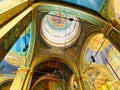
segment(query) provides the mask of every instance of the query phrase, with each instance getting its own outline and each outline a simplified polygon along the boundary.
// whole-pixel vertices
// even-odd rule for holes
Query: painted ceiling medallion
[[[79,35],[81,30],[81,26],[79,22],[75,21],[73,21],[78,19],[77,18],[73,16],[68,15],[64,13],[58,12],[52,12],[48,14],[43,18],[43,20],[42,21],[40,33],[45,42],[51,46],[58,47],[67,47],[72,45],[77,39]],[[65,18],[73,18],[74,20],[72,21],[71,21],[68,19]]]

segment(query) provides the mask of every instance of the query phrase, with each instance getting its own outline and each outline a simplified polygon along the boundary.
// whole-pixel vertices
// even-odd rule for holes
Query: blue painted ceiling
[[[105,0],[63,0],[61,1],[65,1],[65,2],[74,4],[85,7],[91,9],[95,11],[99,11],[100,7],[101,7]]]

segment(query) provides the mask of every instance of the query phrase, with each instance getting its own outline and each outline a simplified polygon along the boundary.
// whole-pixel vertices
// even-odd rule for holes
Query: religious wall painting
[[[120,18],[120,0],[114,0],[115,12],[116,17],[117,19]]]
[[[97,64],[106,64],[108,63],[104,60],[107,58],[107,53],[108,55],[109,50],[112,46],[108,40],[104,38],[102,34],[97,34],[99,35],[96,35],[92,38],[91,39],[88,44],[86,50],[85,57],[85,61],[90,62],[92,61],[91,56],[93,56],[94,57],[96,61],[94,62]],[[103,43],[104,41],[104,45]],[[101,46],[102,44],[102,48]],[[100,50],[98,49],[100,48]],[[99,53],[98,51],[99,50]]]
[[[20,68],[18,67],[23,66],[26,60],[25,54],[26,56],[25,52],[27,53],[28,53],[28,50],[30,42],[31,34],[30,36],[31,24],[29,24],[26,28],[22,34],[12,47],[8,53],[4,58],[0,64],[0,66],[6,65],[5,66],[5,68],[3,68],[2,73],[3,74],[7,74],[5,73],[10,74],[16,74],[17,67],[18,68]],[[5,46],[10,44],[6,44],[10,42],[11,43],[20,35],[19,28],[18,28],[20,24],[18,25],[17,25],[13,28],[11,32],[7,34],[11,34],[5,37],[8,39],[11,39],[9,40],[3,39],[5,40],[4,43],[5,44],[1,44],[3,48],[0,48],[2,50],[0,50],[2,54],[4,51],[2,51],[8,49],[8,46]],[[11,37],[12,35],[13,37],[13,38]],[[10,40],[13,39],[12,41]],[[27,48],[26,46],[27,44]],[[25,51],[23,50],[25,49]]]
[[[93,54],[93,57],[96,53],[97,51],[97,55],[93,58],[95,58],[95,65],[99,64],[100,65],[106,65],[106,67],[108,67],[110,73],[111,71],[111,75],[114,74],[112,70],[109,66],[109,64],[110,64],[119,77],[120,77],[120,53],[106,38],[106,41],[102,34],[99,34],[95,36],[90,40],[86,49],[86,54],[85,52],[86,57],[85,58],[86,62],[88,62],[92,61],[91,57]],[[112,40],[116,41],[114,40],[119,40],[119,37],[113,36],[114,34],[114,33],[113,33],[111,38],[115,38]],[[100,48],[101,47],[101,49],[100,49],[98,53],[98,49]],[[110,63],[108,64],[106,61],[106,60]],[[103,41],[104,41],[104,44],[102,45]],[[94,65],[93,63],[92,65]],[[115,78],[114,76],[113,78]],[[115,34],[116,35],[116,32]],[[103,45],[101,46],[103,47],[100,46]]]

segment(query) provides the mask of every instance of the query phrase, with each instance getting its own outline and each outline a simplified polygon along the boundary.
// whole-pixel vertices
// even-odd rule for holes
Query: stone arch
[[[31,28],[30,33],[30,44],[28,49],[28,53],[27,53],[25,62],[24,66],[29,66],[32,60],[34,49],[35,42],[36,34],[36,23],[34,18],[31,22],[31,25],[30,30]]]
[[[55,58],[59,58],[59,61],[65,64],[72,70],[74,74],[78,85],[79,85],[78,88],[82,88],[80,78],[79,69],[76,64],[74,60],[65,52],[61,50],[55,49],[47,49],[41,52],[37,55],[35,56],[31,64],[31,68],[33,69],[34,72],[34,70],[39,64],[48,60],[49,59],[51,59],[55,57]]]
[[[53,58],[54,57],[55,57],[60,59],[60,63],[61,62],[67,65],[75,74],[75,75],[79,76],[79,72],[78,74],[79,70],[77,66],[76,67],[76,62],[73,60],[71,56],[70,56],[65,52],[61,50],[55,49],[47,49],[41,52],[37,55],[36,55],[31,64],[31,69],[32,67],[34,71],[35,67],[36,67],[41,63],[48,60],[49,59]]]
[[[31,90],[33,90],[34,87],[40,82],[46,80],[50,80],[51,82],[51,80],[61,85],[59,86],[62,86],[63,90],[65,90],[65,88],[64,84],[60,82],[60,81],[55,78],[54,79],[51,75],[47,74],[49,75],[42,76],[36,81],[34,85],[33,85]]]
[[[103,27],[107,24],[105,20],[99,17],[97,17],[93,14],[91,12],[87,12],[77,7],[72,7],[66,4],[52,3],[53,2],[45,3],[46,2],[40,3],[39,2],[35,4],[32,6],[36,6],[36,7],[37,12],[48,12],[52,11],[65,12],[72,15],[77,16],[77,17],[87,21],[95,25],[98,25]],[[54,5],[55,4],[57,5]]]
[[[0,90],[2,87],[2,90],[4,90],[8,89],[6,90],[10,89],[11,86],[13,81],[13,78],[8,78],[10,79],[6,79],[1,82],[0,83]]]
[[[0,82],[0,85],[3,85],[4,83],[11,82],[15,79],[13,78],[8,78],[10,79],[6,79]]]

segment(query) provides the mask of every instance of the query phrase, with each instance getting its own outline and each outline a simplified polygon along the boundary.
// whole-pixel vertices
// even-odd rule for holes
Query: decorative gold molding
[[[30,67],[22,67],[18,68],[18,69],[17,73],[27,73],[28,71],[29,69],[30,71]]]
[[[5,12],[0,14],[0,25],[1,25],[11,18],[19,13],[28,7],[28,1],[25,1],[25,2],[9,10]]]
[[[0,45],[0,60],[2,60],[2,59],[7,53],[15,42],[19,37],[25,29],[32,19],[32,15],[31,10],[32,12],[33,8],[29,8],[23,12],[15,18],[5,25],[0,29],[0,42],[1,40]],[[16,32],[17,30],[17,34]]]
[[[103,28],[102,32],[106,38],[107,37],[109,36],[109,32],[113,29],[113,26],[108,22],[106,26]]]
[[[64,12],[68,14],[73,15],[84,20],[96,25],[98,25],[104,27],[106,25],[106,21],[98,16],[91,13],[89,13],[80,9],[81,8],[75,8],[67,5],[63,5],[58,3],[52,3],[46,2],[48,3],[44,2],[40,2],[38,3],[33,4],[37,7],[36,8],[37,12],[48,12],[53,11]]]
[[[112,24],[112,25],[120,31],[120,20],[116,19],[115,18]]]

